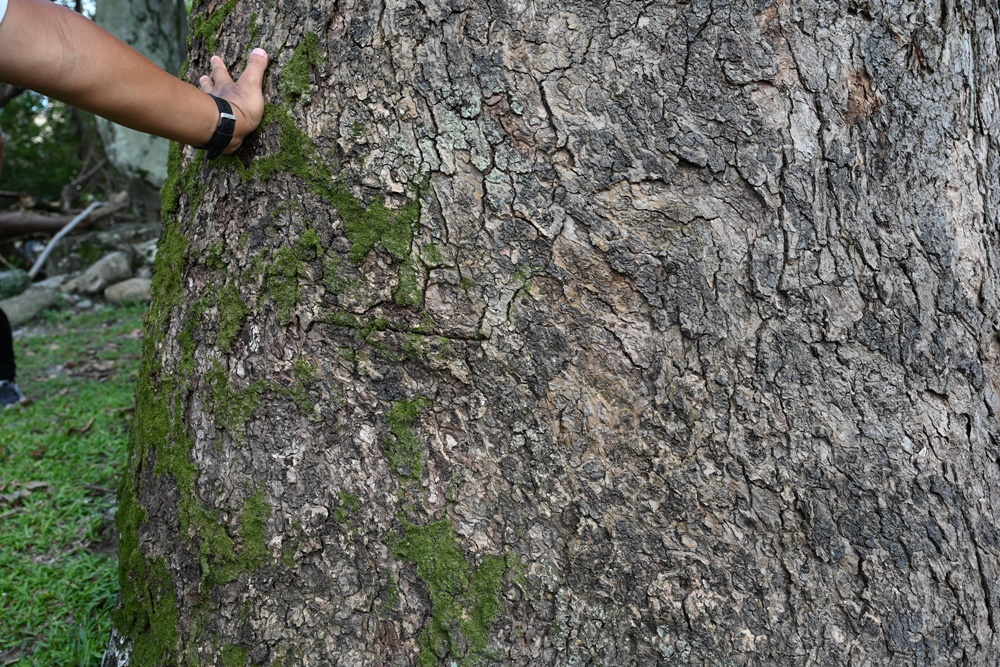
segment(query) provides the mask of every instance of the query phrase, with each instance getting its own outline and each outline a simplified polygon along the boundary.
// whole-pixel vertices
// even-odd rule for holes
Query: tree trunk
[[[106,665],[996,665],[998,661],[998,340],[997,3],[915,2],[688,3],[320,2],[210,2],[193,25],[193,72],[206,71],[212,49],[238,64],[257,43],[272,53],[265,124],[239,156],[210,164],[190,149],[174,152],[130,460],[120,506],[122,600]]]

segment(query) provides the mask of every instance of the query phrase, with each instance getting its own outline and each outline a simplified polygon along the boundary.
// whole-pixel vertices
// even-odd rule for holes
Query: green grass
[[[110,630],[109,614],[117,598],[117,546],[113,521],[119,472],[124,461],[141,345],[140,333],[145,306],[127,306],[82,313],[69,310],[51,312],[15,335],[19,385],[31,403],[0,411],[0,666],[98,667]]]

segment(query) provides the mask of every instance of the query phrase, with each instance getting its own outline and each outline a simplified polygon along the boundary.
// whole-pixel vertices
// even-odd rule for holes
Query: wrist
[[[229,102],[219,97],[209,94],[217,109],[217,122],[212,135],[208,142],[195,148],[206,150],[208,160],[215,160],[232,142],[236,126],[236,116]]]

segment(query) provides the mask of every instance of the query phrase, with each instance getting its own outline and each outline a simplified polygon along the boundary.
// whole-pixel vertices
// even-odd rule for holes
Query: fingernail
[[[253,54],[260,55],[265,57],[269,57],[266,51],[261,48],[255,48],[251,51],[251,55],[255,55]]]

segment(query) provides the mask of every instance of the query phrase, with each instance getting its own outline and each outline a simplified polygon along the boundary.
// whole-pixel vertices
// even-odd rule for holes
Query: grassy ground
[[[117,594],[117,548],[113,523],[118,475],[124,460],[140,346],[141,321],[145,306],[107,307],[93,312],[55,311],[14,335],[20,385],[30,403],[0,411],[0,666],[98,667],[110,627],[109,614]]]

